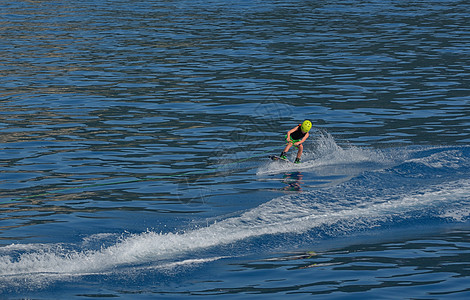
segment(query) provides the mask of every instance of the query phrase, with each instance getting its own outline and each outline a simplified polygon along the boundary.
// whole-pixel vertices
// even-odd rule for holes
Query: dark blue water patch
[[[387,290],[391,297],[405,290],[417,295],[427,294],[431,297],[444,293],[465,296],[468,292],[463,280],[458,279],[466,276],[465,263],[466,257],[465,252],[468,248],[468,243],[461,243],[468,238],[468,230],[455,228],[442,231],[442,227],[436,233],[428,235],[424,240],[417,235],[412,236],[394,232],[395,238],[377,243],[372,240],[366,241],[359,237],[349,245],[323,251],[313,246],[308,250],[268,255],[265,259],[249,258],[231,263],[231,272],[225,272],[227,277],[218,282],[205,281],[211,288],[197,290],[203,294],[243,294],[247,293],[266,294],[282,293],[286,295],[293,294],[300,296],[322,295],[326,298],[335,298],[339,294],[347,291],[354,297],[360,297],[366,292]],[[270,272],[269,278],[263,281],[239,282],[241,272],[255,279],[260,272]],[[449,278],[455,278],[455,286],[451,287],[442,284],[443,280],[453,280]],[[460,263],[456,262],[454,266],[448,265],[444,261],[455,261],[460,258]],[[443,236],[453,236],[452,241],[446,242]],[[403,250],[402,256],[396,252],[398,248]],[[368,279],[363,281],[364,275]]]

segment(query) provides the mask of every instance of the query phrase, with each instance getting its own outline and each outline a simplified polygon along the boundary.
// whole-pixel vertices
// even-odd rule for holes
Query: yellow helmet
[[[312,123],[308,120],[306,120],[302,123],[301,128],[302,132],[306,133],[307,131],[308,133],[312,126]]]

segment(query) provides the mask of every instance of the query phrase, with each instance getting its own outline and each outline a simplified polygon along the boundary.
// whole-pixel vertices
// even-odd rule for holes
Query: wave
[[[77,276],[114,273],[124,268],[148,268],[161,269],[216,260],[227,256],[222,247],[243,242],[248,243],[260,239],[287,234],[320,239],[325,236],[336,237],[376,227],[394,226],[408,222],[427,222],[434,219],[443,222],[467,222],[470,215],[470,149],[466,147],[430,147],[426,149],[393,149],[388,152],[358,149],[329,152],[331,162],[340,163],[339,154],[343,151],[342,157],[353,157],[358,175],[343,183],[300,193],[281,196],[242,213],[213,223],[207,226],[174,233],[162,233],[151,231],[135,234],[126,234],[109,243],[110,236],[106,234],[89,237],[79,245],[51,244],[14,244],[0,248],[0,284],[25,281],[40,282]],[[89,245],[106,238],[109,245],[93,249]],[[374,163],[372,170],[368,170],[357,163]],[[396,154],[403,160],[392,165],[392,154]],[[317,157],[309,165],[320,166]],[[389,158],[387,162],[380,161],[380,156]],[[215,255],[211,252],[215,248],[219,248]]]

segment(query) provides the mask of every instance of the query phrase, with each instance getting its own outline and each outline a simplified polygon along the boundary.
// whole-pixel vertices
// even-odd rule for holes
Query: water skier
[[[287,132],[286,137],[287,144],[280,156],[283,159],[287,159],[286,156],[287,153],[292,146],[298,148],[297,156],[294,163],[300,163],[300,159],[303,151],[303,143],[309,136],[309,132],[312,126],[312,124],[309,120],[305,120],[303,123],[293,128]]]

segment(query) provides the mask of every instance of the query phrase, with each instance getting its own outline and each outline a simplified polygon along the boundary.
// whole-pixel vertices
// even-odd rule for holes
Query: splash
[[[268,162],[259,167],[256,174],[259,176],[277,174],[288,171],[298,170],[307,171],[311,170],[316,172],[330,175],[335,174],[352,173],[348,175],[355,175],[367,169],[374,168],[382,168],[393,164],[397,158],[395,154],[392,155],[376,149],[366,149],[350,145],[344,148],[338,145],[336,141],[330,133],[320,131],[314,141],[307,147],[314,150],[304,150],[301,164],[287,164],[275,162]],[[295,149],[290,150],[291,161],[296,152]]]

